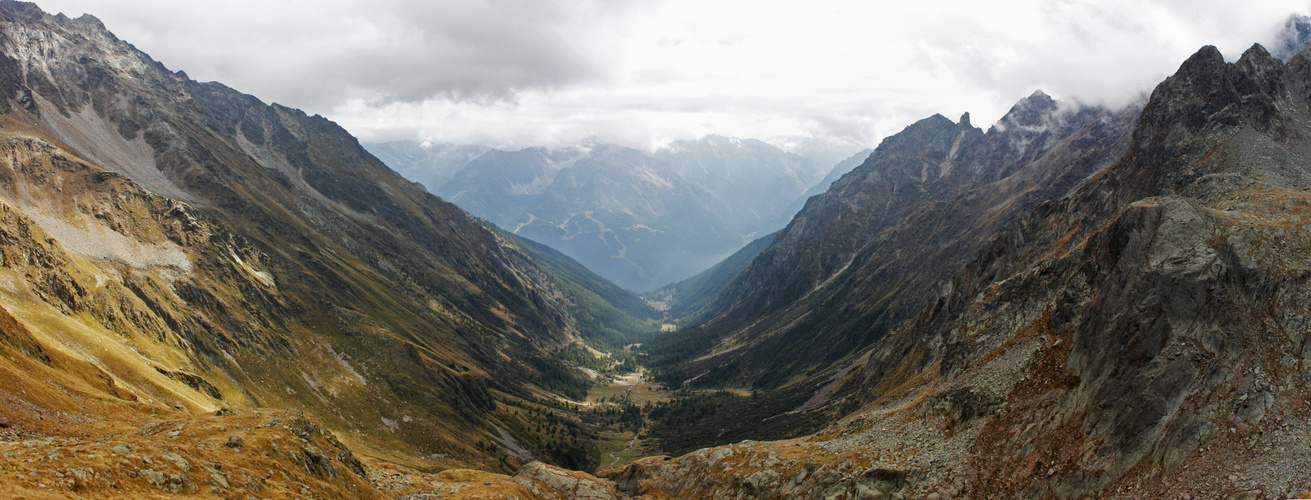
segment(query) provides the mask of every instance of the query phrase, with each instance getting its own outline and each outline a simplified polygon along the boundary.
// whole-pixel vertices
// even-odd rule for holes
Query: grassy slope
[[[588,436],[571,420],[555,386],[584,376],[551,355],[581,334],[616,339],[641,332],[641,322],[602,303],[615,292],[587,278],[559,278],[572,272],[538,269],[526,252],[501,247],[499,238],[462,210],[416,188],[363,150],[347,132],[326,119],[262,102],[216,83],[198,83],[171,72],[112,36],[93,19],[73,20],[47,15],[31,4],[2,3],[0,23],[13,36],[39,36],[51,44],[40,59],[0,59],[0,94],[32,98],[0,104],[7,119],[3,129],[22,136],[2,143],[0,194],[14,206],[0,249],[14,274],[10,289],[34,289],[27,295],[0,289],[0,298],[24,304],[14,312],[45,311],[20,317],[47,351],[60,343],[146,403],[203,412],[220,406],[301,407],[356,448],[418,467],[476,467],[510,470],[522,463],[493,441],[499,425],[541,459],[568,465],[586,455]],[[32,220],[42,214],[73,235],[107,235],[146,248],[180,248],[189,270],[134,266],[129,259],[91,258],[65,241],[48,240]],[[151,175],[167,177],[153,184],[185,192],[188,204],[143,189]],[[529,425],[551,418],[559,421],[550,435]],[[140,161],[120,165],[96,159],[139,156]],[[86,328],[41,327],[78,321]]]
[[[655,332],[657,312],[636,295],[601,277],[562,253],[542,244],[493,228],[502,239],[503,245],[512,252],[519,252],[547,274],[549,280],[564,293],[568,295],[571,303],[570,310],[577,322],[577,327],[582,338],[599,346],[614,349],[627,344],[645,342]]]

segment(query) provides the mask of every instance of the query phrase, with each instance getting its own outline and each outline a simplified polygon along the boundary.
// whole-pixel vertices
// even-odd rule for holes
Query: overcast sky
[[[992,124],[1017,100],[1040,88],[1062,100],[1119,105],[1147,92],[1203,44],[1214,44],[1232,61],[1254,42],[1268,41],[1290,13],[1307,13],[1307,0],[1049,0],[961,1],[475,0],[223,0],[38,0],[46,11],[96,15],[116,34],[172,68],[201,81],[216,80],[262,99],[325,115],[366,141],[408,138],[502,146],[557,145],[593,138],[642,147],[710,134],[767,139],[814,136],[870,146],[914,121],[938,112],[954,119],[968,110],[976,127]]]

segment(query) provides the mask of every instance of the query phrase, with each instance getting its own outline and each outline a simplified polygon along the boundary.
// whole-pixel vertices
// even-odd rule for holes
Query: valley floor
[[[639,408],[670,400],[670,394],[663,386],[649,382],[644,369],[640,369],[636,372],[619,376],[598,379],[596,386],[589,391],[586,404],[591,405],[607,404],[620,408],[630,404]],[[604,431],[600,434],[604,439],[601,444],[601,469],[621,467],[639,458],[659,453],[654,444],[643,438],[647,426],[644,418],[635,430],[632,426]]]

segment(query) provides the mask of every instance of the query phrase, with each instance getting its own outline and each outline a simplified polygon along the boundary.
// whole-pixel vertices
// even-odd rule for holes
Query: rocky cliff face
[[[828,190],[834,182],[860,165],[873,153],[873,149],[865,149],[854,154],[836,163],[826,176],[795,200],[782,212],[788,215],[786,220],[779,227],[785,226],[795,214],[799,213],[807,201],[812,197],[822,194]]]
[[[692,495],[709,487],[767,498],[902,494],[910,497],[1031,498],[1106,496],[1133,498],[1292,498],[1306,495],[1308,416],[1305,363],[1305,262],[1308,172],[1306,165],[1311,55],[1301,53],[1284,64],[1256,45],[1237,62],[1227,64],[1213,47],[1203,48],[1154,91],[1119,158],[1061,196],[1036,205],[997,231],[983,235],[973,255],[927,305],[872,344],[823,374],[830,381],[807,405],[848,391],[846,397],[829,403],[846,417],[822,432],[795,442],[745,443],[670,459],[648,459],[607,475],[626,489]]]
[[[599,294],[621,294],[576,266],[538,267],[530,251],[390,171],[333,122],[172,72],[109,32],[95,18],[51,16],[30,3],[0,2],[0,153],[0,246],[6,279],[0,303],[21,333],[6,337],[9,347],[46,363],[75,363],[87,394],[124,398],[153,411],[212,411],[225,406],[300,407],[366,451],[423,465],[477,464],[509,470],[520,462],[496,443],[511,442],[525,454],[576,466],[586,465],[586,439],[561,444],[527,430],[526,422],[562,408],[549,388],[583,383],[549,354],[559,346],[596,333],[581,316]],[[641,333],[641,301],[607,310]],[[75,418],[96,418],[78,409]]]
[[[950,279],[987,236],[1008,227],[1043,201],[1059,198],[1123,153],[1138,108],[1117,111],[1061,105],[1040,92],[1017,103],[1003,119],[986,133],[970,124],[967,116],[957,123],[940,116],[928,118],[885,140],[862,165],[832,185],[828,192],[813,198],[782,233],[725,290],[714,305],[718,315],[703,326],[718,341],[710,356],[682,368],[688,379],[732,363],[734,373],[715,373],[713,378],[774,388],[798,373],[841,359],[883,337],[897,323],[913,315],[939,295],[950,292]],[[782,349],[799,354],[785,359],[767,354]]]
[[[999,446],[977,458],[996,474],[1013,475],[1041,460],[1050,469],[1046,478],[982,488],[978,492],[1035,496],[1105,491],[1164,497],[1183,491],[1261,490],[1264,495],[1294,496],[1308,485],[1291,472],[1306,466],[1296,450],[1304,418],[1301,328],[1290,324],[1304,313],[1294,297],[1305,293],[1297,277],[1306,264],[1295,257],[1304,243],[1296,228],[1306,214],[1302,190],[1310,179],[1300,158],[1306,145],[1307,54],[1297,55],[1286,66],[1257,45],[1231,65],[1211,46],[1199,51],[1153,93],[1125,156],[1073,195],[1002,238],[1022,242],[981,258],[963,276],[986,277],[961,290],[979,290],[971,304],[953,304],[917,319],[929,322],[955,314],[944,331],[940,373],[955,378],[986,362],[987,352],[1023,353],[1015,344],[1036,344],[1016,384],[1008,390],[974,390],[974,395],[991,395],[1004,410],[982,426],[984,437]],[[1219,466],[1228,470],[1224,475],[1205,472]]]

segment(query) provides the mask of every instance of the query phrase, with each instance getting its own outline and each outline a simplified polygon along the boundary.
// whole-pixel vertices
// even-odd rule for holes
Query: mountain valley
[[[653,153],[605,143],[556,148],[535,147],[515,151],[403,141],[365,145],[393,168],[427,187],[434,193],[505,230],[555,248],[608,279],[628,289],[645,291],[681,280],[713,265],[750,241],[784,226],[805,200],[864,159],[859,155],[838,163],[825,177],[827,166],[759,141],[712,136],[695,141],[677,141]]]
[[[759,141],[712,136],[648,152],[609,144],[505,151],[483,146],[362,144],[334,122],[167,69],[87,15],[72,19],[24,2],[0,0],[0,489],[6,498],[653,498],[1191,498],[1251,499],[1311,497],[1311,349],[1307,349],[1311,281],[1311,50],[1254,45],[1234,62],[1204,46],[1143,99],[1119,108],[1060,101],[1037,90],[985,130],[962,117],[929,116],[836,165],[823,165]]]

